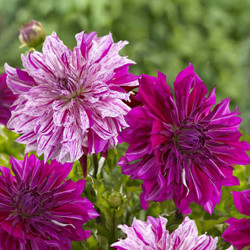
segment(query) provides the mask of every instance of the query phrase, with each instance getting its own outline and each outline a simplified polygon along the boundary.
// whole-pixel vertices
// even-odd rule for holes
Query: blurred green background
[[[131,43],[121,52],[138,63],[131,68],[131,72],[138,74],[144,73],[156,76],[156,69],[168,75],[168,82],[171,86],[178,72],[187,67],[190,61],[194,66],[196,71],[207,85],[209,90],[216,84],[218,101],[226,98],[231,97],[231,109],[238,105],[242,113],[242,130],[250,134],[250,61],[250,0],[157,0],[41,0],[0,0],[0,73],[2,73],[4,63],[8,62],[11,66],[21,67],[20,53],[25,53],[27,48],[19,49],[20,43],[18,39],[19,30],[23,24],[33,19],[42,22],[48,34],[55,30],[60,38],[72,49],[75,44],[74,35],[83,30],[87,32],[97,31],[99,36],[105,35],[112,32],[115,41],[122,40],[127,40]],[[105,206],[104,198],[114,189],[127,195],[117,213],[125,214],[117,223],[131,223],[133,216],[144,220],[147,214],[157,216],[175,208],[171,202],[160,203],[152,203],[147,211],[141,210],[139,199],[139,195],[141,191],[139,182],[128,180],[128,176],[121,175],[121,169],[115,166],[118,159],[125,152],[124,148],[110,153],[110,162],[105,163],[107,168],[96,180],[89,181],[86,191],[90,200],[93,195],[93,201],[103,214],[102,219],[108,217],[109,205]],[[197,218],[196,222],[200,231],[210,233],[214,236],[220,235],[224,228],[222,221],[231,216],[241,217],[234,207],[232,196],[229,191],[236,190],[243,190],[249,188],[249,167],[237,166],[235,173],[241,181],[241,187],[224,188],[221,204],[216,207],[212,218],[201,209],[194,205],[192,217]],[[0,164],[6,165],[10,154],[20,158],[23,153],[23,147],[12,142],[17,137],[5,129],[0,136],[0,152],[5,152],[0,158]],[[100,245],[108,245],[105,234],[111,235],[110,231],[90,221],[88,225],[92,229],[97,227],[95,234],[101,235],[98,239]],[[78,174],[76,165],[70,177],[76,180],[82,177]],[[95,248],[90,244],[96,244],[92,237],[88,242],[91,250]],[[73,243],[74,249],[78,249],[78,243]],[[92,193],[97,193],[96,197]],[[246,140],[250,141],[249,136]]]
[[[209,91],[216,83],[218,100],[232,97],[231,107],[239,106],[242,113],[243,122],[242,129],[250,133],[250,114],[249,110],[250,86],[250,0],[188,0],[155,0],[151,1],[145,0],[47,0],[40,1],[34,0],[0,0],[0,71],[3,72],[3,65],[6,61],[13,66],[21,67],[20,53],[24,53],[26,49],[19,49],[18,33],[21,26],[32,19],[38,20],[44,24],[47,34],[56,31],[65,44],[72,48],[75,44],[74,35],[82,30],[86,30],[86,32],[97,31],[99,36],[112,32],[115,41],[122,40],[127,40],[131,43],[122,52],[127,54],[138,63],[130,69],[134,73],[139,74],[143,73],[155,75],[157,69],[168,75],[168,81],[171,85],[177,74],[191,62],[202,79],[208,85]]]

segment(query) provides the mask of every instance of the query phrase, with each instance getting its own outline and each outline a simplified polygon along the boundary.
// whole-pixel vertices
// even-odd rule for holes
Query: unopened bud
[[[41,23],[34,20],[31,20],[31,21],[25,24],[20,30],[19,39],[23,46],[27,46],[33,48],[34,48],[41,44],[44,40],[46,36],[45,30],[42,24]]]
[[[108,200],[109,205],[113,208],[117,208],[121,205],[122,201],[122,198],[120,193],[116,191],[114,191],[109,195]]]

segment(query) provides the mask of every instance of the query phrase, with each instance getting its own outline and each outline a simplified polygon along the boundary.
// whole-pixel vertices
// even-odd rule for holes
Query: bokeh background
[[[232,97],[231,107],[239,106],[242,113],[243,123],[241,128],[249,133],[250,127],[250,74],[250,0],[188,0],[85,0],[45,0],[41,1],[33,0],[0,0],[0,72],[2,72],[4,61],[13,66],[21,66],[20,53],[25,53],[25,48],[19,49],[18,35],[20,27],[31,19],[35,19],[43,23],[48,34],[56,31],[65,44],[72,48],[75,44],[74,35],[84,29],[87,33],[96,30],[101,37],[111,31],[115,41],[122,40],[127,40],[131,43],[124,49],[124,53],[128,54],[130,58],[136,61],[137,65],[133,66],[131,72],[138,74],[144,73],[156,76],[156,70],[163,71],[167,76],[171,86],[177,74],[191,62],[200,76],[207,85],[210,91],[216,83],[218,100]]]
[[[234,109],[236,105],[240,108],[243,120],[241,128],[244,134],[244,140],[250,141],[250,137],[245,134],[250,134],[250,0],[122,0],[0,0],[0,74],[4,70],[3,66],[6,61],[13,67],[21,67],[20,54],[26,52],[27,48],[20,49],[20,43],[18,39],[19,30],[24,24],[32,19],[42,22],[48,35],[56,31],[60,38],[72,49],[75,44],[74,35],[83,30],[87,32],[96,31],[100,37],[112,32],[114,40],[128,40],[130,43],[122,52],[138,63],[131,67],[131,72],[137,74],[145,73],[156,76],[158,70],[168,75],[168,83],[171,87],[177,74],[191,62],[199,75],[207,85],[210,91],[215,84],[218,101],[231,97],[231,108]],[[122,206],[117,211],[118,223],[131,224],[134,215],[143,220],[149,215],[156,216],[160,214],[169,216],[168,211],[174,211],[174,206],[171,202],[157,203],[151,203],[147,211],[141,210],[139,195],[141,191],[140,182],[129,180],[127,176],[121,175],[121,168],[115,165],[120,157],[127,149],[123,144],[109,154],[109,160],[104,164],[105,171],[100,172],[96,181],[89,177],[85,195],[92,200],[102,213],[102,218],[109,222],[110,208],[105,199],[113,189],[124,194]],[[192,208],[192,218],[196,218],[196,222],[200,232],[207,232],[213,236],[219,236],[225,229],[224,221],[231,216],[241,218],[234,205],[230,190],[243,190],[249,188],[250,180],[248,167],[236,166],[234,173],[241,181],[241,187],[223,188],[222,201],[215,209],[212,217],[195,204]],[[9,166],[9,156],[23,157],[24,146],[13,142],[18,137],[5,128],[0,130],[0,165]],[[101,246],[108,246],[108,236],[110,242],[117,238],[117,234],[112,235],[105,225],[98,222],[88,222],[89,229],[97,228],[87,243],[73,243],[73,249],[97,249]],[[75,181],[83,177],[77,162],[69,176]],[[221,247],[225,243],[220,239]]]

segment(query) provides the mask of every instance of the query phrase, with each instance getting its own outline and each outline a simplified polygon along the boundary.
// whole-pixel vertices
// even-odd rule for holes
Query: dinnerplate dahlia
[[[195,72],[191,65],[179,73],[174,83],[174,96],[171,92],[170,88],[166,83],[166,76],[159,72],[157,78],[146,75],[142,75],[137,99],[142,103],[142,107],[133,108],[126,116],[126,120],[130,127],[125,129],[121,134],[122,139],[130,144],[125,156],[121,158],[118,164],[122,166],[123,174],[130,175],[132,179],[143,179],[141,201],[142,207],[146,209],[149,201],[162,201],[173,199],[180,212],[187,213],[191,212],[189,206],[192,201],[203,206],[205,210],[211,214],[215,205],[220,202],[221,192],[221,186],[239,185],[238,179],[232,175],[234,164],[250,164],[249,158],[245,151],[250,149],[247,142],[239,141],[241,134],[238,129],[241,121],[238,108],[231,112],[229,108],[229,98],[216,105],[215,88],[206,97],[207,89],[205,85]]]
[[[16,98],[16,97],[8,87],[6,83],[6,73],[0,75],[0,124],[6,125],[11,115],[10,108],[10,107]]]
[[[250,250],[250,218],[246,219],[247,218],[237,219],[236,219],[232,217],[225,222],[229,224],[229,226],[226,230],[222,235],[225,241],[229,242],[237,248],[237,250],[241,250],[245,247],[249,247]],[[234,202],[236,207],[241,213],[245,215],[250,216],[250,189],[247,190],[239,192],[234,191],[233,194]]]
[[[36,151],[39,156],[44,152],[44,159],[55,159],[62,163],[76,161],[84,154],[104,152],[109,148],[114,148],[117,144],[118,131],[127,126],[124,117],[131,108],[123,102],[129,100],[130,93],[124,90],[124,86],[138,86],[138,77],[128,73],[129,65],[135,63],[125,57],[118,56],[119,51],[129,42],[123,41],[114,44],[111,34],[98,38],[96,32],[86,34],[82,32],[76,35],[77,46],[72,51],[64,45],[55,33],[45,39],[42,52],[33,51],[27,55],[22,55],[23,69],[15,69],[6,64],[5,69],[8,75],[7,82],[12,91],[20,96],[13,106],[11,119],[8,124],[8,128],[23,135],[17,141],[26,145],[26,152]]]
[[[151,217],[147,217],[147,222],[141,221],[134,218],[132,226],[130,227],[126,225],[119,225],[118,227],[126,234],[127,238],[123,239],[119,239],[119,241],[112,244],[111,246],[116,248],[119,250],[183,250],[212,250],[216,249],[217,237],[213,239],[211,236],[205,234],[198,236],[198,231],[195,222],[186,217],[181,225],[174,231],[170,234],[168,230],[166,230],[167,219],[160,216],[157,218]],[[231,246],[228,250],[234,250]]]
[[[1,176],[0,177],[0,249],[22,250],[25,249],[29,250],[40,249],[60,249],[65,250],[71,248],[71,241],[77,241],[86,240],[90,235],[90,231],[84,231],[81,226],[90,219],[96,218],[99,214],[95,211],[91,202],[81,196],[85,184],[85,180],[79,180],[76,183],[70,180],[65,181],[66,176],[68,175],[72,167],[70,163],[61,164],[54,160],[50,164],[41,162],[32,154],[29,158],[26,154],[24,161],[18,160],[12,157],[10,161],[14,175],[11,174],[10,169],[4,167],[0,167]]]

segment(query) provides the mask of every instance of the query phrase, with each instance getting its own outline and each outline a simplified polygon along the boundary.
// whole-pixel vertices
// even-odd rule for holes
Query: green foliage
[[[10,167],[10,156],[12,156],[18,159],[23,159],[24,157],[24,150],[25,146],[21,144],[16,143],[14,140],[18,138],[18,135],[13,132],[9,130],[5,127],[1,125],[0,126],[0,166]]]

